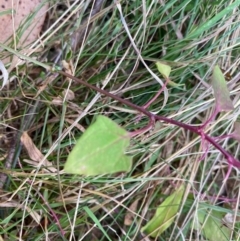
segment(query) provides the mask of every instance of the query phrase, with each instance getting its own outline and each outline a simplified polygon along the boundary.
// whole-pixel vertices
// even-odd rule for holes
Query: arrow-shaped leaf
[[[234,109],[230,96],[229,91],[226,84],[225,78],[221,70],[217,64],[214,68],[213,72],[212,79],[211,83],[214,91],[214,94],[216,102],[216,108],[218,112],[225,111],[230,111]]]
[[[66,173],[77,174],[88,176],[94,175],[109,174],[119,172],[126,172],[130,171],[132,163],[131,162],[131,157],[125,155],[124,153],[126,148],[130,142],[130,136],[128,132],[119,126],[114,122],[110,119],[104,116],[98,116],[95,122],[88,128],[77,142],[75,146],[69,155],[66,163],[64,169]]]
[[[197,218],[196,218],[193,226],[195,230],[199,231],[204,235],[207,240],[212,241],[226,241],[230,240],[231,234],[231,229],[225,226],[223,220],[224,216],[226,213],[219,211],[215,210],[211,210],[211,212],[205,208],[199,208],[197,212]]]
[[[168,65],[164,64],[160,62],[156,62],[156,65],[159,72],[166,78],[168,78],[171,72],[171,67]]]

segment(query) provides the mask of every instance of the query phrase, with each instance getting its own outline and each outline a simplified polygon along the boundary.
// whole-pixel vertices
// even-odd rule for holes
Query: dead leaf
[[[58,97],[54,98],[51,102],[51,104],[56,105],[62,105],[63,103],[63,99],[61,97]]]
[[[40,151],[35,145],[30,137],[27,132],[23,132],[23,133],[21,137],[21,141],[26,150],[28,154],[30,159],[34,161],[36,163],[35,167],[36,166],[44,159],[44,156]],[[45,160],[43,163],[44,166],[48,167],[48,171],[49,170],[52,172],[56,172],[57,170],[56,168],[52,167],[52,165],[49,161]]]
[[[69,89],[66,89],[62,91],[62,96],[59,96],[53,99],[51,103],[55,105],[62,105],[64,101],[70,101],[74,99],[75,97],[75,95],[73,91]]]
[[[64,60],[62,61],[62,65],[65,70],[65,72],[69,74],[74,76],[74,68],[73,64],[71,60],[68,62]]]
[[[8,45],[13,43],[13,36],[15,37],[16,45],[19,50],[22,49],[38,39],[41,30],[45,19],[46,13],[48,9],[48,4],[41,0],[31,0],[12,1],[0,0],[0,11],[5,13],[0,16],[1,23],[0,28],[1,35],[0,36],[0,43],[4,43],[4,44]],[[9,63],[10,59],[9,54],[7,54],[5,59],[3,59],[3,63]],[[16,57],[14,57],[14,64],[20,60]],[[12,63],[11,68],[13,68]]]
[[[230,134],[230,136],[234,138],[239,142],[240,142],[240,122],[235,122],[234,125],[234,129],[233,133]]]
[[[136,200],[130,205],[128,210],[124,219],[124,225],[128,226],[132,225],[132,223],[134,219],[135,215],[136,217],[135,213],[137,209],[139,201],[139,199]],[[131,211],[131,212],[129,211],[130,209]]]
[[[63,97],[64,95],[65,100],[71,100],[75,99],[75,95],[73,91],[69,89],[65,89],[62,93]]]
[[[240,222],[240,216],[236,216],[236,218],[234,213],[227,213],[223,218],[222,220],[224,224],[230,227],[236,222]]]

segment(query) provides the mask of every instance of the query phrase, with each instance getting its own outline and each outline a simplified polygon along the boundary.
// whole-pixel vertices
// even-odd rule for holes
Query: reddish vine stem
[[[220,145],[211,137],[205,133],[203,132],[202,127],[197,127],[177,121],[173,119],[153,114],[149,111],[140,106],[133,104],[133,103],[109,92],[92,85],[82,80],[67,73],[63,71],[59,70],[58,73],[75,81],[85,86],[102,94],[118,101],[144,114],[150,118],[150,120],[161,121],[180,127],[186,130],[188,130],[197,134],[206,140],[222,153],[227,160],[229,165],[232,166],[240,168],[240,162],[236,159]]]

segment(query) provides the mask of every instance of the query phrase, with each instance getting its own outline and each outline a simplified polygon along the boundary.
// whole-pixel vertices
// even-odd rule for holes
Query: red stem
[[[222,153],[227,160],[230,166],[234,166],[240,168],[240,162],[237,160],[228,152],[214,140],[214,139],[203,132],[202,127],[195,127],[191,125],[186,124],[163,116],[155,115],[150,112],[142,107],[136,105],[116,95],[109,93],[109,92],[92,85],[67,73],[63,71],[59,70],[58,72],[62,75],[67,77],[85,86],[102,94],[106,96],[108,96],[142,113],[149,117],[151,121],[154,120],[163,121],[167,123],[172,124],[195,133],[199,135],[203,138],[203,137],[217,149]]]

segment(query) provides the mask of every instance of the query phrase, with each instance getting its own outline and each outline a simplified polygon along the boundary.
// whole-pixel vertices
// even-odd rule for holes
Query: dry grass
[[[27,52],[27,62],[13,70],[10,75],[13,81],[0,92],[0,104],[1,116],[0,125],[1,137],[0,156],[2,163],[2,175],[7,173],[1,195],[1,240],[153,240],[139,231],[153,215],[158,205],[181,184],[185,184],[186,189],[179,215],[171,227],[155,240],[204,240],[204,232],[193,230],[192,222],[197,218],[197,211],[203,207],[236,215],[235,221],[231,224],[232,230],[238,227],[239,170],[234,169],[226,183],[223,182],[228,166],[221,154],[213,147],[209,145],[208,154],[200,161],[204,153],[199,136],[166,123],[156,123],[154,130],[135,137],[132,141],[128,153],[133,155],[133,167],[130,173],[119,175],[92,177],[71,176],[63,173],[62,168],[71,149],[76,140],[91,123],[96,115],[102,114],[109,117],[128,130],[132,131],[144,127],[149,121],[145,118],[135,125],[136,112],[109,98],[101,95],[49,70],[53,65],[62,67],[64,59],[65,67],[71,74],[83,80],[129,100],[140,106],[145,104],[159,90],[160,85],[153,77],[148,68],[162,80],[154,63],[160,59],[172,67],[171,79],[176,85],[169,85],[166,92],[159,97],[150,107],[150,111],[190,124],[200,125],[210,117],[214,107],[214,99],[208,82],[213,67],[217,62],[231,79],[228,84],[235,109],[233,112],[221,114],[207,129],[209,135],[218,136],[232,132],[234,122],[238,119],[239,107],[239,37],[239,11],[237,7],[214,22],[213,18],[226,9],[231,1],[219,1],[194,3],[187,1],[120,1],[123,15],[132,38],[130,39],[120,18],[120,13],[113,1],[105,1],[102,8],[96,15],[91,17],[92,1],[51,1],[48,15],[41,38],[32,45],[38,52]],[[239,146],[237,142],[231,139],[225,139],[219,143],[238,158]],[[22,133],[27,133],[30,138],[27,145],[21,139]],[[240,239],[236,229],[232,240]],[[46,161],[52,164],[52,169],[45,168]],[[4,50],[14,53],[10,48]],[[133,41],[140,54],[134,48]],[[147,67],[141,61],[141,57]]]

